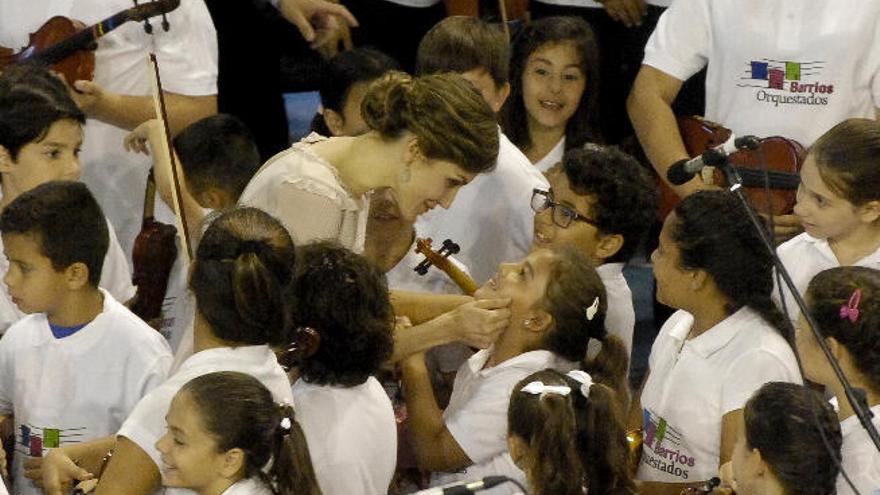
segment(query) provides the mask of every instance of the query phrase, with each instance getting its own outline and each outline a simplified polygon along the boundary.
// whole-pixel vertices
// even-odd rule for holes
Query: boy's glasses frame
[[[536,213],[541,213],[548,209],[552,209],[551,216],[553,223],[561,228],[567,228],[571,225],[573,221],[580,221],[595,227],[595,223],[587,218],[586,216],[579,213],[573,208],[553,201],[553,197],[550,191],[546,191],[535,188],[531,198],[531,208]]]

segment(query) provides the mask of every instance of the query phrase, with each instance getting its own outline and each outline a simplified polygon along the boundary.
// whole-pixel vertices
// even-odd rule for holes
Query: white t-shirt
[[[565,149],[565,137],[563,136],[561,140],[542,158],[536,162],[535,162],[533,166],[543,173],[562,161]]]
[[[499,131],[499,151],[496,164],[493,170],[479,175],[470,183],[460,189],[453,203],[447,211],[439,208],[420,216],[416,224],[416,230],[438,242],[448,238],[460,245],[461,251],[456,256],[470,271],[477,284],[482,284],[496,273],[500,263],[517,260],[526,256],[533,240],[533,213],[530,204],[533,188],[549,188],[545,178],[533,167],[525,156]]]
[[[508,452],[507,441],[508,426],[507,419],[508,407],[513,388],[519,381],[535,372],[549,368],[564,372],[574,369],[575,365],[549,351],[543,350],[526,352],[490,368],[483,368],[492,354],[492,348],[478,352],[462,365],[456,376],[449,404],[443,414],[447,429],[474,464],[456,473],[435,473],[431,481],[431,486],[440,486],[454,481],[475,480],[491,475],[505,475],[526,485],[525,475],[513,462]],[[514,484],[505,484],[484,492],[490,495],[512,494],[516,493]]]
[[[159,453],[154,444],[165,434],[166,428],[165,417],[175,394],[188,382],[194,378],[218,371],[234,371],[248,374],[256,378],[268,388],[277,402],[293,404],[293,400],[289,381],[271,349],[265,345],[251,346],[211,348],[192,355],[183,364],[178,371],[139,402],[118,431],[117,435],[126,437],[140,447],[153,461],[160,470],[162,465]],[[165,494],[192,494],[190,490],[167,488]]]
[[[840,423],[843,440],[841,451],[842,466],[853,483],[862,495],[874,495],[880,491],[880,454],[854,414]],[[837,495],[855,495],[842,476],[838,476],[837,487]],[[873,423],[875,427],[880,428],[880,405],[876,405],[869,410],[873,413]]]
[[[794,139],[807,146],[840,121],[854,117],[875,118],[875,108],[880,106],[880,29],[880,3],[875,0],[676,0],[662,16],[645,49],[644,64],[654,67],[680,80],[686,80],[708,64],[706,83],[706,118],[723,124],[739,136],[751,134],[761,137],[779,135]]]
[[[152,18],[153,34],[147,35],[141,22],[129,22],[99,39],[96,53],[94,81],[107,90],[121,94],[141,96],[152,94],[146,56],[151,51],[156,52],[163,88],[168,92],[196,96],[217,94],[216,84],[218,59],[216,35],[210,15],[203,0],[183,0],[178,8],[166,15],[171,27],[166,33],[161,26],[161,18]],[[125,130],[90,118],[86,126],[81,162],[83,167],[83,180],[96,196],[104,212],[115,226],[125,253],[130,257],[135,236],[140,231],[146,178],[152,158],[127,152],[122,147]],[[67,16],[91,25],[133,5],[132,0],[28,0],[25,9],[19,0],[0,0],[0,45],[17,48],[27,45],[29,33],[36,31],[46,20],[55,15]],[[156,218],[169,224],[173,217],[161,201],[157,201]]]
[[[37,489],[23,475],[23,461],[29,457],[41,457],[46,449],[90,440],[114,434],[138,402],[166,379],[171,362],[171,354],[167,342],[154,330],[102,290],[104,298],[103,310],[94,320],[72,335],[59,339],[52,334],[45,314],[32,314],[11,326],[0,341],[0,415],[15,414],[16,454],[13,468],[17,494],[39,494],[43,491]]]
[[[303,428],[319,486],[324,495],[369,495],[386,493],[395,471],[397,452],[397,430],[393,408],[390,399],[378,381],[371,376],[365,383],[353,387],[323,386],[310,384],[301,379],[294,384],[292,391],[297,420]]]
[[[331,164],[312,151],[310,144],[326,139],[313,133],[298,143],[270,158],[260,169],[247,185],[240,197],[239,204],[259,208],[274,216],[286,227],[297,246],[316,240],[335,240],[344,247],[358,253],[363,252],[369,208],[369,195],[365,194],[359,198],[352,197],[342,183],[337,171]]]
[[[627,350],[628,354],[631,354],[635,320],[635,316],[631,291],[623,274],[624,263],[605,263],[596,267],[597,272],[605,287],[607,299],[607,309],[605,323],[605,328],[609,335],[613,335],[621,339]]]
[[[539,0],[539,3],[543,3],[553,5],[572,7],[595,8],[604,8],[603,5],[595,0]],[[672,0],[647,0],[646,3],[650,5],[661,7],[667,7],[671,4]]]
[[[793,351],[780,334],[751,309],[743,308],[695,338],[686,340],[693,324],[693,316],[685,311],[677,311],[664,324],[653,345],[649,360],[650,371],[641,396],[645,436],[637,476],[640,480],[676,483],[706,480],[718,474],[723,414],[742,408],[752,394],[765,383],[772,381],[802,383]]]
[[[108,249],[104,259],[99,286],[105,289],[118,301],[126,302],[135,295],[136,288],[132,283],[131,274],[125,253],[120,246],[113,228],[108,219],[109,242]],[[25,316],[12,301],[8,292],[8,288],[5,283],[0,283],[0,336],[11,325]],[[0,274],[5,275],[9,268],[9,260],[5,257],[2,243],[0,243]]]
[[[780,245],[777,249],[777,253],[790,275],[799,293],[804,295],[812,278],[821,271],[841,266],[826,239],[815,238],[806,233],[802,233]],[[880,248],[878,250],[853,263],[853,266],[861,266],[880,270]],[[786,309],[791,320],[796,320],[800,312],[793,296],[786,286],[784,292]],[[774,301],[780,302],[779,287],[776,287],[773,294]]]
[[[247,478],[237,482],[225,490],[221,495],[273,495],[272,490],[261,480],[253,478]]]

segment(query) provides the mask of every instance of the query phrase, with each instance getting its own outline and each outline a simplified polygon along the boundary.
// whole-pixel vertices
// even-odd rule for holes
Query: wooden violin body
[[[769,201],[764,189],[764,179],[765,175],[758,153],[754,151],[737,151],[729,155],[729,159],[743,179],[743,189],[751,202],[759,212],[776,215],[790,213],[796,201],[796,192],[799,182],[798,174],[804,155],[804,149],[797,141],[777,136],[760,139],[760,147],[767,161],[771,195]],[[731,131],[716,123],[692,116],[678,118],[679,129],[689,155],[693,157],[726,142],[731,135]],[[658,215],[662,219],[675,207],[680,200],[676,193],[665,183],[661,181],[660,188],[660,202]],[[715,168],[712,183],[719,186],[726,186],[726,181],[721,170]]]

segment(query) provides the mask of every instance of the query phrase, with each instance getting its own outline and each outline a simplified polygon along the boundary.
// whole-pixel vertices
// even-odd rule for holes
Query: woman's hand
[[[450,312],[449,316],[458,340],[472,347],[483,349],[490,347],[505,329],[509,326],[511,313],[508,308],[511,302],[510,298],[477,300],[462,305]]]
[[[47,495],[64,495],[70,492],[70,491],[77,482],[92,479],[93,475],[84,469],[80,467],[60,448],[49,450],[43,459],[40,467],[42,484]]]

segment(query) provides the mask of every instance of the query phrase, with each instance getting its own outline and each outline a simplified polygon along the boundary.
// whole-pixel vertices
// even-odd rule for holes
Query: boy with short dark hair
[[[85,185],[77,182],[56,181],[42,184],[19,196],[0,213],[0,235],[10,268],[3,278],[13,302],[23,311],[31,314],[12,325],[0,341],[0,417],[14,415],[17,453],[13,467],[15,493],[26,495],[43,493],[25,478],[24,466],[37,464],[46,449],[114,434],[139,400],[166,378],[171,362],[170,350],[165,339],[98,286],[109,239],[108,226],[100,207]]]

